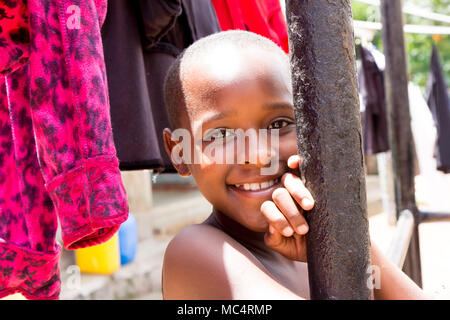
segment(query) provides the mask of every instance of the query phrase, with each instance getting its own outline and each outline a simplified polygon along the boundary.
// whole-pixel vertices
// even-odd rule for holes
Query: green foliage
[[[425,87],[429,73],[431,50],[433,41],[436,44],[441,58],[441,62],[446,76],[447,84],[450,84],[450,35],[441,35],[405,34],[406,49],[408,54],[408,64],[409,76],[412,81],[423,88]],[[381,22],[379,8],[354,1],[352,6],[354,19],[358,20],[374,22]],[[411,3],[433,12],[450,15],[450,0],[405,0],[404,3]],[[405,20],[407,24],[431,25],[445,25],[450,26],[450,24],[441,23],[410,15],[405,15]],[[380,50],[382,50],[382,43],[381,32],[377,32],[373,40],[374,45]]]

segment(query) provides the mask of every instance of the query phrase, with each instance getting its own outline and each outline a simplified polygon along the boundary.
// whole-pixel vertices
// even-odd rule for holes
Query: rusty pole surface
[[[385,85],[391,148],[392,150],[397,217],[404,210],[408,209],[413,213],[415,220],[414,230],[403,269],[418,285],[422,286],[418,225],[420,218],[415,199],[414,170],[414,148],[410,120],[408,90],[408,81],[406,55],[403,26],[402,0],[382,0],[380,6],[383,26],[382,33],[386,60]]]
[[[300,172],[302,179],[316,200],[315,208],[305,215],[311,229],[306,237],[309,278],[311,299],[373,299],[373,293],[368,284],[370,260],[370,253],[364,168],[358,92],[357,87],[353,28],[352,23],[351,0],[286,0],[290,53],[299,156],[303,156],[304,162]]]

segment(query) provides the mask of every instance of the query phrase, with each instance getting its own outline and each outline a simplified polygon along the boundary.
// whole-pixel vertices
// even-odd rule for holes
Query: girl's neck
[[[214,208],[210,216],[205,222],[218,228],[227,234],[247,248],[247,249],[256,254],[267,254],[272,251],[265,245],[264,238],[265,233],[253,231],[244,226],[231,218],[224,213]]]

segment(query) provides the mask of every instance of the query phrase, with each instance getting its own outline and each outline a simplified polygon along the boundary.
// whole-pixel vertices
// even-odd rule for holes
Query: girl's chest
[[[309,299],[309,284],[307,264],[302,262],[292,261],[287,259],[280,255],[281,256],[269,257],[256,257],[264,266],[267,270],[266,271],[281,284],[296,294]]]

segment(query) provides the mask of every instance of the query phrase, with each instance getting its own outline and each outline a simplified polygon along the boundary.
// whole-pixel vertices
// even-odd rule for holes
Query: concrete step
[[[135,260],[127,265],[121,267],[118,271],[111,275],[102,275],[81,273],[78,280],[73,278],[77,276],[66,272],[61,272],[62,284],[61,299],[66,300],[100,300],[123,299],[131,299],[140,296],[147,295],[153,292],[161,292],[161,282],[163,255],[169,241],[168,239],[163,240],[149,239],[139,243],[138,252]]]
[[[158,290],[150,293],[138,296],[132,299],[133,300],[162,300],[162,294],[160,290]]]
[[[170,236],[175,234],[186,226],[196,223],[200,223],[209,216],[212,210],[211,204],[197,191],[191,198],[180,201],[174,201],[163,206],[153,208],[152,215],[156,218],[151,222],[154,235],[163,236]]]

